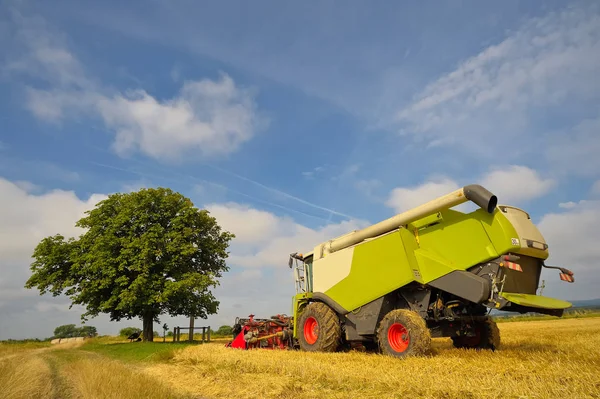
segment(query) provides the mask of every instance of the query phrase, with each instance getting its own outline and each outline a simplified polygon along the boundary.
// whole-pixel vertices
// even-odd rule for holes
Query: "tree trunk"
[[[143,340],[147,342],[152,342],[154,337],[153,332],[153,326],[154,318],[152,314],[150,313],[146,313],[143,317]]]
[[[194,317],[192,316],[190,316],[189,329],[189,334],[188,341],[192,342],[194,337]]]

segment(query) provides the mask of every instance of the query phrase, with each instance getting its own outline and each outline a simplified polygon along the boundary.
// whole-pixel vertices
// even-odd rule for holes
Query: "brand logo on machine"
[[[511,241],[512,245],[520,245],[520,242],[518,238],[511,238]]]

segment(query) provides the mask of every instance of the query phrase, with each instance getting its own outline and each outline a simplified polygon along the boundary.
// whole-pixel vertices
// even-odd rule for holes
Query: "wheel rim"
[[[463,337],[463,341],[464,345],[470,348],[475,347],[479,345],[481,341],[481,332],[480,328],[476,328],[474,332],[476,334],[472,336],[465,336]]]
[[[390,346],[394,351],[399,352],[404,352],[408,347],[410,343],[410,339],[408,331],[404,325],[400,323],[394,323],[389,327],[388,332],[388,342]]]
[[[317,320],[311,316],[305,321],[304,328],[304,337],[307,343],[311,345],[317,341],[319,332],[319,326]]]

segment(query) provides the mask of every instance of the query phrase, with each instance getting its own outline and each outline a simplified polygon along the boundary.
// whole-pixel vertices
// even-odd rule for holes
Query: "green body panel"
[[[424,282],[428,282],[454,270],[463,270],[483,261],[500,256],[495,248],[482,224],[481,219],[485,214],[480,212],[474,212],[470,214],[465,214],[451,210],[442,212],[443,222],[418,230],[420,248],[416,252]]]
[[[519,305],[538,308],[551,309],[564,309],[569,308],[573,305],[567,301],[536,295],[516,293],[502,293],[501,296],[507,300],[514,303]]]
[[[414,252],[418,261],[423,282],[427,283],[455,270],[465,270],[479,263],[496,258],[502,254],[509,252],[518,252],[520,245],[512,245],[511,238],[517,238],[516,230],[501,212],[497,211],[492,215],[480,209],[468,214],[450,210],[438,213],[439,223],[416,229],[420,247]],[[428,217],[414,223],[408,227],[413,228],[421,225],[424,219],[432,219]]]
[[[347,310],[353,310],[383,295],[414,281],[425,284],[455,270],[464,270],[486,260],[496,258],[502,254],[520,248],[511,244],[511,238],[516,236],[516,232],[508,220],[498,210],[492,215],[480,210],[467,214],[451,210],[446,210],[422,219],[404,228],[360,244],[355,247],[350,274],[324,293]]]
[[[362,243],[354,248],[354,254],[349,275],[324,293],[347,310],[352,310],[413,281],[414,277],[410,263],[403,245],[402,236],[406,232],[396,231],[373,240]]]
[[[486,232],[491,243],[494,247],[497,254],[504,254],[509,252],[518,253],[521,249],[520,244],[513,244],[511,240],[519,236],[511,223],[502,212],[497,210],[492,214],[490,214],[480,209],[475,212],[481,222],[482,226]]]

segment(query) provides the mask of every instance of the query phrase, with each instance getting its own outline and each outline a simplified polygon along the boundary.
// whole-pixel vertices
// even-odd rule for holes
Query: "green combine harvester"
[[[573,273],[566,269],[544,264],[549,255],[547,243],[526,212],[513,206],[497,205],[497,197],[479,185],[469,185],[410,210],[361,230],[355,231],[320,244],[312,252],[291,254],[289,266],[294,268],[297,294],[293,298],[293,317],[288,319],[279,318],[276,331],[261,331],[256,322],[237,325],[239,348],[243,338],[254,343],[251,347],[299,346],[301,350],[332,352],[348,346],[364,346],[398,358],[428,353],[432,337],[450,337],[457,348],[496,349],[500,343],[499,329],[489,315],[492,309],[519,313],[534,312],[559,316],[572,305],[566,301],[536,295],[542,268],[559,269],[561,281],[574,282]],[[468,200],[480,207],[469,214],[450,209]]]

